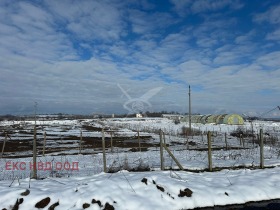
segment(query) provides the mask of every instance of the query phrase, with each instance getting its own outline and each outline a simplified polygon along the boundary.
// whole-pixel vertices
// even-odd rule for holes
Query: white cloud
[[[64,29],[73,33],[76,37],[87,40],[101,40],[107,42],[111,42],[120,38],[125,32],[126,24],[122,19],[124,14],[117,6],[122,2],[111,2],[109,3],[105,1],[91,1],[87,0],[83,1],[72,1],[70,5],[68,1],[64,1],[48,0],[44,2],[48,5],[48,9],[60,22],[58,23],[66,28]],[[65,9],[65,5],[67,5],[67,9]]]
[[[256,22],[260,23],[264,22],[268,22],[272,24],[279,24],[280,22],[280,16],[279,18],[280,10],[280,5],[277,6],[273,5],[270,9],[263,13],[255,14],[253,20]]]
[[[239,9],[243,7],[243,5],[240,1],[236,0],[195,0],[197,1],[187,0],[183,1],[179,0],[171,0],[171,3],[173,3],[175,8],[175,10],[179,15],[184,16],[185,16],[191,13],[202,13],[210,11],[217,11],[226,7],[228,7],[235,10]]]
[[[278,29],[272,32],[267,34],[266,38],[269,40],[278,41],[280,41],[280,29]]]
[[[123,111],[122,104],[126,101],[117,85],[119,82],[134,97],[139,97],[152,88],[163,87],[163,91],[154,97],[151,102],[155,111],[178,108],[179,111],[186,112],[187,86],[191,84],[193,91],[194,103],[196,112],[224,110],[246,110],[261,109],[268,100],[269,104],[276,103],[275,96],[280,93],[279,86],[280,73],[278,59],[280,55],[275,46],[263,39],[255,39],[260,37],[258,29],[239,30],[238,25],[241,20],[237,17],[223,17],[224,13],[220,13],[222,9],[240,9],[241,5],[236,1],[172,1],[179,12],[196,17],[197,24],[183,15],[180,17],[164,8],[160,11],[154,11],[158,5],[145,1],[121,1],[117,0],[103,1],[66,1],[47,0],[42,2],[24,1],[10,3],[6,0],[6,4],[0,3],[0,94],[1,100],[0,113],[9,110],[16,110],[23,113],[29,110],[32,112],[35,100],[39,103],[40,109],[45,111],[68,112]],[[266,101],[255,103],[263,90],[271,90],[273,94],[266,96]],[[278,35],[277,31],[268,31],[267,39],[276,40]],[[274,18],[272,22],[278,22]]]
[[[276,51],[274,52],[268,53],[262,56],[257,59],[257,63],[261,65],[273,68],[279,70],[280,68],[280,58],[279,60],[280,55],[280,51]]]

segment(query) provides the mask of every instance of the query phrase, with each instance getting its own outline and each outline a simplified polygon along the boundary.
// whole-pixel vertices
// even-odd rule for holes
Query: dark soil
[[[25,189],[27,190],[19,195],[26,196],[30,194],[30,191],[27,189]]]
[[[35,207],[41,209],[39,208],[44,208],[49,204],[51,199],[48,197],[45,198],[35,204]]]
[[[111,205],[108,203],[106,203],[104,209],[102,210],[114,210],[115,208]]]
[[[99,207],[102,207],[102,205],[100,201],[101,200],[92,199],[92,202],[90,203],[94,204],[95,204],[95,203],[99,205]]]
[[[24,132],[30,134],[30,137],[26,138],[26,135],[21,141],[19,136],[16,137],[20,140],[14,140],[12,135],[11,138],[12,140],[8,139],[5,144],[4,152],[3,157],[15,158],[22,157],[31,157],[32,155],[31,153],[33,149],[33,133]],[[64,135],[47,135],[46,139],[46,143],[45,154],[57,152],[70,151],[68,149],[79,150],[80,136]],[[127,148],[134,152],[139,151],[139,142],[138,137],[121,137],[112,137],[113,147]],[[102,137],[90,137],[82,136],[82,149],[102,149]],[[141,151],[147,151],[151,147],[159,147],[159,143],[152,143],[148,142],[153,138],[150,136],[139,136],[140,141]],[[41,138],[37,137],[37,142],[36,142],[39,154],[42,154],[44,141],[42,137]],[[105,138],[105,148],[111,148],[111,138]],[[26,150],[26,154],[22,155],[17,155],[14,153],[19,152],[24,153]],[[0,141],[0,148],[4,147],[3,146],[3,141]]]
[[[83,209],[89,208],[90,206],[90,204],[86,203],[83,204]]]
[[[59,204],[59,202],[57,202],[53,204],[47,209],[50,210],[54,210],[56,206],[57,207]]]
[[[184,189],[183,191],[181,190],[180,189],[180,194],[179,192],[178,197],[191,197],[193,192],[188,188]]]

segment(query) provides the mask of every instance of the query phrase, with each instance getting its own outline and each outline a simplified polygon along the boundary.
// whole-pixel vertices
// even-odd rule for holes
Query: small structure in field
[[[142,118],[144,116],[142,114],[138,113],[137,115],[136,113],[136,118]]]

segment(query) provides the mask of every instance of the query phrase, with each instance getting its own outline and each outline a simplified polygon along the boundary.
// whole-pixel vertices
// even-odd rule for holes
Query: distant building
[[[162,117],[165,118],[173,120],[179,120],[184,117],[183,115],[173,114],[162,114]]]
[[[141,114],[136,114],[136,118],[142,118],[144,116]]]

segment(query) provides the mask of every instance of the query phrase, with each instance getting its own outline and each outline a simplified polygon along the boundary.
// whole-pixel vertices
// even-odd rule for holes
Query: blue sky
[[[159,1],[139,0],[35,0],[32,1],[0,0],[0,114],[29,114],[34,111],[34,102],[38,102],[38,113],[127,113],[124,105],[128,100],[128,95],[135,100],[152,90],[159,90],[141,102],[148,104],[149,111],[169,111],[188,112],[188,85],[192,86],[192,111],[198,113],[229,113],[233,112],[255,116],[280,105],[280,5],[279,1],[221,0],[163,0]],[[275,110],[270,116],[280,116],[280,111]],[[119,87],[119,83],[127,95]]]

